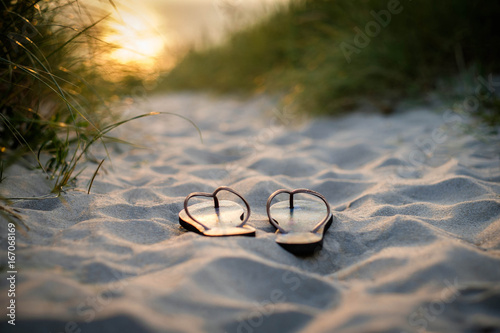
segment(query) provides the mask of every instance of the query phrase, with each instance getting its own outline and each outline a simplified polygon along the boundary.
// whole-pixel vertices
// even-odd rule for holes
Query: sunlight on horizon
[[[113,81],[118,81],[130,74],[141,77],[148,80],[152,80],[156,79],[161,69],[168,60],[165,50],[166,41],[165,34],[158,30],[162,20],[160,16],[155,14],[151,9],[146,6],[141,6],[137,5],[137,1],[122,1],[116,3],[117,7],[110,10],[111,17],[106,21],[105,26],[104,41],[108,43],[111,47],[105,55],[103,60],[110,63],[109,79]],[[123,71],[118,70],[112,71],[113,65],[120,65]]]
[[[171,0],[144,0],[140,2],[136,0],[127,0],[113,1],[117,8],[111,8],[109,1],[100,0],[99,5],[107,5],[111,16],[106,25],[106,32],[104,40],[113,47],[106,56],[107,61],[116,64],[127,66],[130,70],[146,76],[150,75],[155,76],[160,72],[171,68],[183,53],[192,48],[201,48],[221,42],[228,33],[249,24],[271,11],[273,6],[288,2],[288,0],[191,0],[187,1]]]
[[[109,31],[104,40],[117,47],[109,53],[109,58],[122,64],[139,64],[144,66],[151,67],[157,62],[157,58],[162,52],[165,46],[164,39],[155,30],[151,23],[147,22],[145,18],[130,12],[120,12],[120,19],[112,22],[108,24]],[[153,15],[150,15],[149,19],[153,19]]]

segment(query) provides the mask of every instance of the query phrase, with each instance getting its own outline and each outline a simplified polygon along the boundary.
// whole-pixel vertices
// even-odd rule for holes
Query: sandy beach
[[[14,200],[12,205],[30,230],[20,227],[16,232],[15,326],[9,325],[8,309],[7,222],[0,217],[2,278],[0,282],[1,332],[236,332],[500,332],[500,136],[489,136],[485,141],[460,130],[468,120],[444,107],[402,106],[388,117],[367,108],[339,118],[305,119],[300,115],[278,107],[274,99],[264,96],[243,100],[187,93],[153,97],[124,111],[129,116],[153,111],[177,113],[194,121],[202,133],[202,141],[195,127],[183,119],[164,115],[141,119],[117,129],[114,135],[144,147],[109,146],[111,160],[106,159],[88,195],[85,191],[97,165],[90,163],[78,179],[77,190],[69,190],[60,197],[41,200]],[[272,192],[279,189],[308,188],[323,194],[332,208],[334,220],[324,239],[323,249],[314,256],[303,258],[287,252],[275,242],[274,229],[266,218],[266,200]],[[186,195],[196,191],[211,192],[218,186],[229,186],[243,195],[253,209],[248,225],[257,229],[255,237],[208,238],[182,229],[177,220]],[[50,184],[42,173],[14,165],[0,185],[0,194],[6,197],[33,197],[50,193]],[[105,151],[97,146],[92,152],[99,161],[107,156]]]

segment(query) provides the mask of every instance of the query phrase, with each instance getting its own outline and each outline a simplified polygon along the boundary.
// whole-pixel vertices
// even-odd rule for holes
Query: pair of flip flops
[[[283,189],[275,192],[267,199],[266,209],[269,221],[276,229],[276,242],[290,252],[301,255],[310,254],[321,247],[324,235],[332,223],[333,218],[328,202],[320,193],[306,189],[298,189],[291,191]],[[246,225],[251,213],[250,205],[240,194],[228,187],[219,187],[213,193],[195,192],[187,196],[184,202],[184,208],[179,214],[179,223],[186,229],[207,236],[217,237],[224,236],[255,236],[255,228]],[[216,195],[221,191],[229,191],[241,199],[245,205],[246,210],[236,202],[227,200],[219,200]],[[188,201],[194,197],[207,197],[213,199],[213,203],[208,201],[188,206]],[[295,200],[294,196],[301,193],[318,197],[322,202],[310,200]],[[283,192],[289,194],[289,200],[276,203],[271,205],[274,198]]]

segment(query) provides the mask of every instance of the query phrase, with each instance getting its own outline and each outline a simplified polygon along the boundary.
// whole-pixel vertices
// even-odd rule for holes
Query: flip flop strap
[[[325,197],[319,193],[315,191],[307,189],[297,189],[290,191],[285,189],[281,189],[276,191],[268,198],[266,206],[267,215],[268,215],[270,223],[278,229],[282,233],[288,233],[283,228],[272,219],[270,209],[272,201],[277,195],[283,193],[287,193],[290,195],[289,200],[289,205],[290,209],[294,209],[294,195],[300,193],[304,193],[308,194],[313,195],[321,199],[325,204],[327,209],[327,213],[325,218],[321,221],[313,228],[312,232],[315,232],[323,226],[328,220],[331,214],[331,210],[329,205]]]
[[[206,230],[211,229],[196,219],[192,216],[188,209],[188,201],[192,198],[197,196],[206,197],[212,197],[214,201],[214,208],[219,208],[219,201],[217,197],[217,193],[221,191],[227,191],[232,193],[239,197],[244,203],[246,207],[247,211],[246,217],[241,224],[236,227],[242,227],[248,220],[251,213],[250,207],[247,201],[237,192],[230,188],[225,186],[221,186],[216,189],[213,193],[198,192],[194,192],[190,194],[185,198],[184,203],[184,209],[189,218],[194,221],[200,225]]]

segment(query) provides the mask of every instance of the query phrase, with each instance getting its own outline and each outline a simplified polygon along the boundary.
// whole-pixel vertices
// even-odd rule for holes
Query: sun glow
[[[285,2],[289,0],[170,0],[122,0],[118,1],[104,0],[89,0],[97,7],[102,9],[111,15],[104,22],[105,33],[103,39],[108,44],[104,52],[103,62],[107,67],[110,79],[117,81],[129,75],[142,77],[153,81],[158,74],[169,70],[191,49],[201,49],[222,42],[229,32],[237,30],[267,13],[271,13],[272,3]]]
[[[165,46],[164,38],[160,34],[155,27],[155,18],[152,14],[146,15],[140,15],[133,13],[120,11],[120,17],[108,23],[108,34],[104,40],[112,45],[112,49],[108,55],[110,61],[117,63],[137,67],[146,72],[152,70],[158,65],[158,61],[164,50]]]

